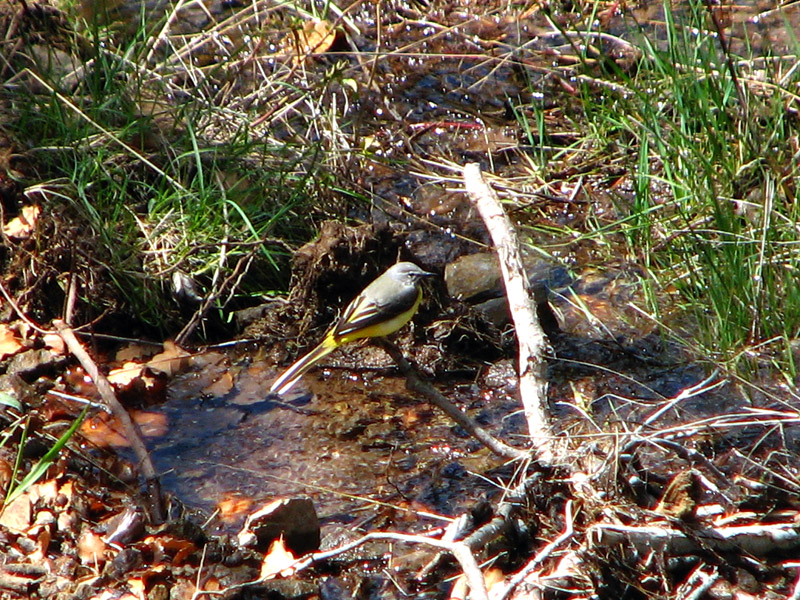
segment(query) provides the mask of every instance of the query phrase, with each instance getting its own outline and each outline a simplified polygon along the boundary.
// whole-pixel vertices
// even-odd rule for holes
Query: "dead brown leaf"
[[[52,478],[40,482],[30,488],[29,494],[33,503],[38,504],[40,501],[46,505],[52,506],[56,503],[59,493],[59,484],[57,480]]]
[[[166,340],[163,346],[163,352],[155,355],[146,365],[154,371],[162,373],[168,376],[172,376],[181,372],[188,367],[191,354],[181,348],[172,341]]]
[[[252,498],[244,498],[235,494],[229,494],[217,503],[217,509],[219,518],[224,522],[228,523],[232,523],[238,520],[245,514],[249,512],[253,504]]]
[[[112,369],[107,376],[108,381],[113,385],[119,387],[123,387],[127,386],[135,379],[141,376],[144,368],[144,364],[133,362],[125,362],[119,367]]]
[[[336,30],[331,24],[323,20],[313,19],[305,22],[302,28],[290,31],[283,39],[280,44],[283,49],[282,55],[290,57],[295,64],[300,64],[311,55],[326,53],[336,40]]]
[[[8,485],[11,480],[13,471],[13,465],[8,456],[0,456],[0,492],[3,496],[7,495],[8,489]]]
[[[4,359],[16,353],[24,347],[22,341],[8,325],[0,324],[0,359]]]
[[[0,525],[13,531],[20,532],[26,531],[30,526],[32,522],[32,507],[30,498],[28,494],[24,493],[3,508],[0,514]]]
[[[137,343],[131,343],[117,350],[114,361],[122,363],[148,358],[155,355],[154,346],[150,345],[145,345]]]
[[[286,547],[282,536],[272,543],[262,562],[260,576],[263,579],[270,579],[279,575],[285,578],[291,577],[296,570],[292,567],[296,560],[292,553]]]
[[[39,216],[41,212],[41,208],[36,205],[30,205],[22,208],[19,215],[7,223],[3,229],[4,234],[10,238],[18,240],[26,239],[30,236],[34,229]]]
[[[323,20],[311,20],[306,22],[301,30],[296,32],[299,45],[298,54],[306,55],[312,53],[324,53],[328,51],[332,45],[335,39],[336,31],[330,24]]]
[[[47,556],[47,552],[52,540],[52,536],[51,527],[43,525],[36,525],[28,533],[28,537],[34,541],[34,551],[29,554],[28,557],[32,562],[40,562]]]
[[[165,568],[165,562],[178,566],[183,564],[190,555],[197,551],[197,547],[190,541],[182,538],[166,534],[148,536],[143,540],[143,544],[149,546],[153,554],[153,566],[148,573],[149,576],[156,574],[161,570]]]
[[[85,420],[80,429],[81,435],[90,442],[99,447],[128,447],[129,443],[123,434],[121,426],[113,416],[103,412]],[[130,411],[131,417],[145,437],[158,437],[166,433],[168,426],[167,416],[161,413],[142,411]]]
[[[213,382],[202,390],[204,394],[207,394],[213,397],[222,397],[228,394],[234,386],[234,379],[233,374],[229,371],[225,371]]]
[[[64,355],[66,351],[65,343],[60,335],[56,334],[43,334],[42,339],[45,347],[55,354]]]
[[[90,528],[86,527],[82,532],[77,542],[78,557],[84,565],[98,565],[105,562],[105,557],[106,543],[103,541],[102,536],[92,531]]]
[[[112,447],[121,448],[128,447],[129,443],[122,433],[121,427],[117,421],[110,415],[106,413],[99,413],[87,419],[82,423],[80,430],[81,435],[88,441],[99,447]]]

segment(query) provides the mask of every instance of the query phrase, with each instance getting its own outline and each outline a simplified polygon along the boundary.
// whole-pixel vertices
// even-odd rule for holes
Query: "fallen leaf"
[[[146,537],[142,542],[150,548],[153,554],[153,567],[146,573],[151,576],[165,569],[165,561],[177,566],[182,565],[188,557],[197,551],[197,546],[190,541],[182,538],[164,534],[160,534]]]
[[[104,411],[85,420],[81,426],[80,433],[86,440],[99,447],[128,447],[130,444],[124,436],[122,427],[114,417]],[[168,426],[167,416],[161,413],[144,411],[130,411],[131,418],[138,425],[143,437],[158,437],[166,433]]]
[[[296,43],[299,43],[298,54],[304,56],[313,53],[324,53],[328,51],[334,42],[336,35],[336,31],[330,24],[325,21],[316,19],[305,22],[301,30],[293,32],[296,36]]]
[[[80,433],[86,440],[99,447],[110,447],[121,448],[128,447],[129,443],[122,433],[119,423],[109,414],[102,412],[89,418],[85,419],[80,428]]]
[[[155,353],[153,345],[145,345],[137,343],[131,343],[121,348],[116,352],[115,361],[122,363],[152,357]]]
[[[285,578],[291,577],[294,574],[295,570],[292,566],[297,560],[286,547],[282,536],[274,541],[270,547],[262,562],[260,576],[263,579],[270,579],[279,575]]]
[[[168,376],[174,375],[187,368],[191,354],[178,346],[173,342],[168,340],[163,343],[163,352],[155,355],[147,364],[149,368],[157,372],[163,373]]]
[[[13,469],[12,463],[5,457],[0,457],[0,492],[4,497],[7,493],[8,485],[11,480]]]
[[[28,533],[28,537],[33,539],[36,549],[27,556],[31,561],[40,563],[47,555],[48,549],[52,540],[51,528],[46,526],[39,526]]]
[[[16,335],[7,325],[3,324],[0,327],[0,359],[4,359],[16,353],[24,347],[21,340]]]
[[[84,565],[96,566],[105,562],[105,555],[106,545],[101,536],[90,529],[86,527],[81,534],[77,542],[78,557]]]
[[[20,411],[22,410],[22,406],[20,402],[12,395],[7,392],[0,391],[0,406],[10,407]]]
[[[300,64],[311,55],[325,53],[331,48],[336,38],[336,30],[332,25],[325,21],[317,19],[313,19],[305,22],[301,28],[292,30],[280,41],[281,56],[290,57],[293,63]]]
[[[61,336],[57,334],[44,334],[42,338],[45,348],[49,349],[53,353],[62,355],[65,354],[65,344]]]
[[[30,205],[22,208],[19,215],[7,223],[3,228],[4,234],[10,238],[20,240],[28,238],[34,230],[36,223],[41,212],[41,208],[36,205]]]
[[[26,530],[31,526],[32,520],[32,509],[30,497],[26,492],[16,498],[9,504],[4,506],[0,515],[0,524],[12,531],[21,532]]]
[[[226,523],[232,523],[236,521],[251,509],[253,502],[251,499],[238,496],[234,494],[229,494],[217,503],[217,510],[219,518]]]
[[[31,500],[37,505],[40,500],[46,505],[51,506],[55,505],[59,494],[59,485],[56,479],[48,479],[31,486],[30,491]]]
[[[213,382],[202,390],[203,393],[216,398],[220,398],[228,394],[234,386],[234,381],[233,374],[229,371],[225,371]]]
[[[126,362],[120,367],[114,368],[108,373],[107,378],[109,382],[118,387],[123,387],[128,385],[135,379],[141,375],[145,366],[140,363],[130,362]]]
[[[168,430],[168,419],[166,415],[158,412],[142,411],[134,411],[132,417],[142,433],[145,437],[159,437],[165,434]]]

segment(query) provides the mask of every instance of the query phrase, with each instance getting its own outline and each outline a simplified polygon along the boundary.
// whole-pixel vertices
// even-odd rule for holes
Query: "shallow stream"
[[[340,182],[373,200],[350,215],[367,221],[403,224],[412,230],[405,243],[410,253],[441,265],[485,247],[486,233],[458,185],[458,165],[477,160],[508,181],[529,177],[569,142],[570,81],[553,75],[573,60],[573,43],[538,10],[505,11],[508,2],[437,3],[413,2],[382,3],[378,16],[372,3],[356,3],[345,13],[355,26],[327,57],[306,67],[324,70],[343,60],[343,76],[358,81],[359,95],[333,94],[348,140],[370,150],[373,158],[347,162],[350,179]],[[167,488],[189,506],[212,512],[227,498],[241,498],[255,505],[279,495],[311,495],[324,522],[374,527],[407,519],[418,529],[440,524],[431,514],[453,516],[475,497],[475,487],[494,494],[515,467],[500,462],[434,409],[414,398],[379,357],[373,370],[318,369],[306,378],[286,407],[266,400],[266,391],[279,370],[256,348],[211,358],[201,369],[174,380],[167,403],[159,408],[169,419],[169,433],[153,442],[153,455]],[[566,174],[556,190],[544,182],[510,199],[530,211],[512,213],[527,244],[544,252],[567,276],[549,294],[568,342],[558,347],[551,371],[550,399],[562,430],[583,434],[587,412],[599,422],[623,424],[649,411],[649,403],[669,398],[707,377],[704,367],[686,363],[680,349],[665,342],[642,312],[641,273],[625,260],[625,249],[598,248],[563,232],[580,231],[586,219],[614,222],[634,194],[629,180],[583,177],[580,165],[563,165]],[[513,365],[507,360],[436,383],[444,393],[500,438],[524,447],[524,424],[516,397]],[[789,54],[800,22],[800,3],[773,10],[754,2],[715,7],[735,50],[746,44],[756,53]],[[612,5],[597,14],[599,52],[625,64],[628,40],[642,33],[659,40],[664,28],[663,3],[644,2],[621,15]],[[235,2],[211,2],[208,7],[192,3],[180,11],[171,34],[187,34],[214,27],[243,6]],[[275,6],[264,3],[260,34],[270,42],[260,57],[266,70],[281,67],[271,56],[287,33],[285,21],[274,17]],[[741,407],[741,396],[726,389],[691,400],[695,416]],[[139,11],[139,4],[84,4],[87,14],[122,20]],[[541,127],[554,131],[546,146],[537,132],[523,130],[524,117],[536,117],[517,108],[535,102],[546,115]],[[244,42],[249,32],[228,33],[222,48]],[[242,513],[218,517],[219,527],[231,527]],[[251,86],[246,71],[238,83],[244,94]],[[227,59],[222,49],[205,57],[210,61]],[[214,383],[229,376],[230,384],[215,392]],[[675,19],[689,8],[673,2]],[[350,44],[365,54],[356,58]]]

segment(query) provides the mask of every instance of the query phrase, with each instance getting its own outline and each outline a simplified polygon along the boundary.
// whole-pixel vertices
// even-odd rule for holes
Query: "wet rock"
[[[464,251],[464,241],[460,238],[447,231],[433,232],[420,230],[412,232],[406,238],[405,246],[413,258],[414,262],[424,265],[429,269],[434,268],[440,268],[453,260]]]
[[[319,589],[319,593],[321,600],[344,600],[352,597],[350,593],[339,579],[331,577],[326,577],[320,582]]]
[[[319,591],[316,583],[309,581],[304,581],[297,579],[276,579],[266,581],[251,589],[253,595],[247,597],[260,598],[279,598],[287,600],[295,599],[308,598],[313,596]]]
[[[510,322],[511,318],[510,312],[507,301],[505,297],[493,298],[476,305],[475,309],[481,313],[485,319],[493,324],[497,327],[501,327]]]
[[[470,302],[479,302],[476,306],[488,321],[501,328],[511,320],[505,296],[498,257],[493,253],[476,253],[459,258],[445,267],[445,283],[451,297]],[[548,303],[547,284],[563,284],[564,270],[544,261],[532,259],[526,262],[526,272],[530,280],[538,315],[543,328],[549,336],[559,331],[559,322]]]
[[[270,312],[282,304],[283,300],[274,300],[252,307],[245,308],[234,312],[234,319],[237,325],[239,331],[243,331],[248,327],[267,317]]]
[[[238,535],[239,544],[248,547],[256,547],[261,550],[266,550],[272,542],[282,536],[287,546],[294,554],[298,555],[317,550],[320,544],[320,524],[312,500],[307,497],[296,497],[275,500],[248,517],[243,528]]]
[[[446,266],[444,279],[448,292],[451,297],[463,300],[467,300],[484,297],[496,297],[503,293],[502,283],[498,258],[494,253],[477,253],[460,257]]]
[[[335,565],[344,565],[356,562],[382,561],[390,545],[384,541],[372,541],[335,555],[327,560],[328,564]],[[344,526],[325,527],[327,532],[320,545],[320,549],[324,551],[346,545],[360,539],[360,535],[348,527]]]
[[[361,415],[357,414],[352,414],[339,419],[335,419],[329,422],[326,428],[328,434],[340,440],[350,440],[358,438],[366,429],[370,423],[370,420],[365,418]]]
[[[0,392],[8,394],[23,404],[34,407],[40,406],[42,402],[41,394],[38,394],[31,385],[30,385],[18,375],[14,374],[5,374],[0,376]]]
[[[508,386],[510,391],[516,388],[517,380],[516,369],[512,360],[508,360],[496,361],[489,366],[484,377],[485,384],[490,388],[502,388]]]
[[[467,301],[484,300],[474,306],[488,322],[501,329],[512,320],[505,295],[497,255],[489,253],[479,253],[462,257],[447,265],[445,272],[445,282],[450,296]],[[527,272],[532,281],[532,290],[537,309],[537,314],[541,325],[546,334],[551,336],[560,332],[559,321],[549,304],[547,289],[540,279],[548,277],[549,266],[544,263],[533,263]]]
[[[32,381],[37,377],[46,373],[53,371],[58,364],[64,361],[64,358],[56,355],[49,350],[45,349],[39,349],[35,350],[30,350],[17,354],[8,361],[7,374],[12,375],[17,375],[27,381]]]

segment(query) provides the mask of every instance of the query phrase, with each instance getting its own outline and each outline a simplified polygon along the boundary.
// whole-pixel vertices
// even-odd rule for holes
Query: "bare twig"
[[[440,393],[429,383],[421,379],[415,370],[397,346],[388,340],[382,339],[377,341],[391,356],[405,377],[409,389],[424,396],[428,401],[438,407],[496,455],[509,459],[523,459],[528,457],[527,452],[512,447],[500,441],[478,425],[471,417],[462,411]]]
[[[459,563],[471,589],[471,598],[478,600],[488,600],[488,595],[482,573],[469,547],[463,542],[451,542],[422,536],[388,532],[371,532],[359,539],[329,551],[311,554],[297,561],[291,568],[299,571],[319,562],[350,551],[359,546],[371,540],[389,540],[429,545],[449,551]]]
[[[707,573],[701,569],[707,565],[701,564],[691,575],[678,591],[677,596],[677,600],[699,600],[704,597],[714,584],[720,577],[719,571],[718,567],[714,567],[711,573]]]
[[[349,552],[371,541],[378,540],[387,540],[430,545],[451,552],[459,563],[470,587],[472,600],[488,600],[488,596],[483,575],[470,549],[462,542],[449,542],[423,536],[389,532],[370,532],[357,540],[326,551],[309,554],[286,566],[287,571],[299,572],[321,562]],[[263,581],[258,579],[229,586],[221,590],[209,591],[198,591],[197,595],[221,596],[230,594],[231,591],[258,585]]]
[[[497,600],[506,600],[518,585],[523,582],[528,575],[538,569],[545,560],[551,555],[554,550],[573,537],[574,531],[573,514],[572,510],[573,502],[570,500],[566,503],[564,516],[565,522],[564,530],[561,535],[547,545],[541,550],[517,573],[512,577],[503,592]]]
[[[152,523],[158,524],[164,521],[164,514],[159,481],[155,470],[137,427],[126,410],[119,402],[109,381],[99,370],[95,363],[77,339],[72,329],[61,320],[53,320],[54,325],[67,346],[93,381],[101,397],[110,409],[114,417],[119,420],[126,438],[129,442],[135,454],[146,484],[149,515]]]
[[[475,203],[492,238],[498,255],[511,314],[515,326],[519,349],[519,388],[531,439],[538,458],[547,463],[553,463],[555,454],[552,448],[552,436],[547,415],[547,383],[545,375],[545,354],[547,343],[545,336],[537,317],[534,301],[523,266],[518,239],[511,223],[505,214],[496,194],[485,181],[477,162],[464,165],[463,173],[465,188],[471,200]]]
[[[618,544],[629,544],[642,552],[650,552],[654,550],[665,553],[686,554],[710,549],[718,552],[735,551],[761,556],[777,550],[785,551],[800,547],[800,533],[795,522],[791,522],[727,527],[704,527],[675,529],[665,522],[662,526],[654,525],[637,527],[606,523],[599,523],[589,528],[587,535],[593,544],[608,547]]]
[[[236,286],[241,278],[247,271],[258,248],[254,247],[246,254],[239,258],[233,271],[218,287],[207,294],[201,305],[195,312],[189,321],[175,338],[175,342],[179,345],[184,344],[194,331],[213,304],[230,286]]]
[[[504,499],[499,504],[492,519],[461,540],[466,545],[473,550],[484,547],[492,540],[504,534],[512,524],[513,518],[524,505],[530,493],[531,487],[538,482],[541,472],[537,472],[509,491]],[[447,529],[442,539],[446,541],[455,541],[463,534],[461,526],[472,521],[466,512],[453,521]],[[441,554],[429,562],[416,578],[422,581],[437,567],[441,559]]]
[[[491,540],[504,533],[510,525],[513,517],[524,504],[528,497],[530,488],[538,481],[538,474],[527,478],[510,492],[497,508],[495,517],[462,541],[472,548],[483,547]]]

